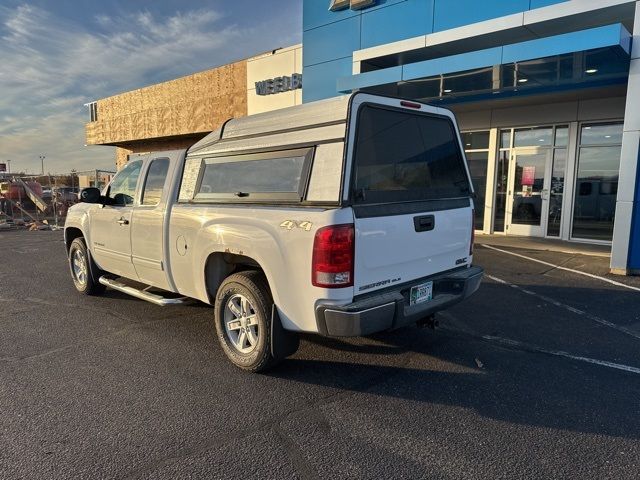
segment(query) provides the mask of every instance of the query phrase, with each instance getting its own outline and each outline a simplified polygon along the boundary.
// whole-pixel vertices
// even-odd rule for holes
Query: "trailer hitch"
[[[439,321],[435,318],[435,314],[430,316],[426,317],[417,321],[416,324],[418,328],[428,328],[432,330],[435,330],[438,326],[439,328]]]

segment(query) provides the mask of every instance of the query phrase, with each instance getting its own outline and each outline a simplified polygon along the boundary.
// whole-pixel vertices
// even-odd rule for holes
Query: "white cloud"
[[[88,26],[73,24],[37,7],[25,5],[12,9],[0,6],[0,161],[11,158],[13,170],[39,171],[38,154],[47,155],[45,168],[53,172],[64,172],[74,168],[112,168],[114,164],[114,150],[107,147],[84,147],[84,124],[89,117],[84,103],[152,83],[177,77],[263,51],[263,38],[272,38],[271,27],[264,25],[240,28],[219,12],[210,9],[186,11],[166,18],[159,18],[147,11],[120,17],[99,15],[93,19],[107,34],[88,30]],[[297,26],[294,34],[278,36],[285,42],[297,40]]]

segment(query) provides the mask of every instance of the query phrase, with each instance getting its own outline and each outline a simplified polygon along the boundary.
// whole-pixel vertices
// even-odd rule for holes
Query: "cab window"
[[[115,176],[110,185],[108,191],[108,195],[115,205],[119,205],[121,206],[133,204],[137,182],[141,171],[142,161],[138,160],[128,164]]]
[[[150,164],[146,178],[142,196],[141,204],[147,206],[153,206],[158,205],[161,199],[162,193],[168,170],[169,164],[169,158],[161,158],[159,159],[154,159]]]

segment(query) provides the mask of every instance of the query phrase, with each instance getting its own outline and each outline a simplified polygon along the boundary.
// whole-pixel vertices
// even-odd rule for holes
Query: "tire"
[[[105,292],[106,287],[98,282],[98,279],[103,273],[92,260],[83,237],[78,237],[72,241],[69,250],[68,260],[72,279],[75,287],[79,292],[85,295],[99,295]]]
[[[252,372],[263,372],[275,366],[281,359],[275,358],[272,354],[271,317],[272,297],[265,278],[261,272],[253,271],[245,271],[227,277],[220,286],[216,295],[214,321],[219,342],[227,358],[236,366],[244,370]]]

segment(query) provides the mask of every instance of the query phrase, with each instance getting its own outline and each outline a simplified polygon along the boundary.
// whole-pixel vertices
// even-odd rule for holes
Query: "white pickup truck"
[[[179,304],[189,297],[213,305],[216,332],[224,352],[235,365],[250,371],[263,371],[298,349],[298,331],[331,336],[361,336],[405,326],[432,322],[434,313],[462,301],[478,289],[484,270],[473,265],[473,189],[454,115],[448,110],[410,101],[358,93],[229,121],[188,150],[155,153],[130,160],[103,192],[91,187],[80,192],[82,203],[70,208],[65,226],[65,240],[72,278],[78,291],[90,295],[99,294],[109,287],[160,305]]]

